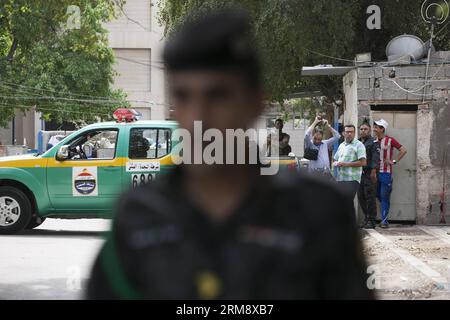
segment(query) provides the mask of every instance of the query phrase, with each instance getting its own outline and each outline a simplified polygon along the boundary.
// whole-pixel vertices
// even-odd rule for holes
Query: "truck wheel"
[[[39,226],[44,222],[46,218],[45,217],[35,216],[33,217],[32,217],[30,221],[26,227],[26,229],[33,229]]]
[[[30,201],[26,195],[20,190],[16,188],[8,186],[0,186],[0,234],[14,234],[21,231],[29,224],[32,214],[32,209]]]

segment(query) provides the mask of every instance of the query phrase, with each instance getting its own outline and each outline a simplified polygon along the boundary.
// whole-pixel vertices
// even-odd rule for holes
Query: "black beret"
[[[225,69],[230,68],[241,69],[249,75],[256,81],[259,76],[260,68],[257,51],[252,44],[250,21],[247,11],[238,9],[227,9],[204,15],[197,18],[188,18],[183,24],[180,29],[169,38],[166,44],[163,55],[166,67],[170,71],[177,71],[189,69]]]

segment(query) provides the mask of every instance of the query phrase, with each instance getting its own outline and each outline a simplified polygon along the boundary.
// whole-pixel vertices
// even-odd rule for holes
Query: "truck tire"
[[[46,218],[44,217],[37,216],[33,216],[28,224],[25,229],[33,229],[39,226],[44,222]]]
[[[23,191],[17,188],[9,186],[0,186],[0,234],[14,234],[23,230],[30,222],[32,215],[32,207],[30,201]]]

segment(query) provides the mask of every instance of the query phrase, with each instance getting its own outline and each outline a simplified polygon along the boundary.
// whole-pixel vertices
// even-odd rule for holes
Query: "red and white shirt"
[[[379,143],[380,151],[379,172],[382,173],[392,173],[392,165],[388,163],[388,160],[392,160],[393,156],[393,150],[395,147],[398,151],[402,146],[398,141],[393,138],[386,135],[383,139],[379,140],[377,139],[375,142]]]

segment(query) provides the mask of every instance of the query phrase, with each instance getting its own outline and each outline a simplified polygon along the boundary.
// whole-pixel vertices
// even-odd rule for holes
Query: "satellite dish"
[[[427,53],[427,44],[425,43],[419,38],[413,35],[409,35],[405,34],[394,38],[389,42],[386,48],[386,54],[388,58],[391,56],[396,56],[411,57],[411,60],[416,61],[424,57]]]

